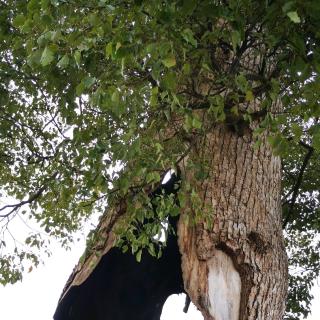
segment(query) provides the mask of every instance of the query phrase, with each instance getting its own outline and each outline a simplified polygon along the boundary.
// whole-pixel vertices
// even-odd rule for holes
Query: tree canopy
[[[244,130],[252,130],[258,149],[261,136],[266,134],[274,152],[282,158],[283,180],[282,196],[284,228],[291,272],[287,319],[297,319],[308,314],[311,299],[310,290],[314,278],[319,275],[320,186],[320,106],[320,2],[316,0],[277,1],[231,0],[169,0],[29,0],[0,0],[0,182],[2,196],[16,199],[0,208],[1,233],[0,284],[13,283],[21,279],[26,259],[37,265],[38,256],[45,244],[40,233],[30,234],[23,244],[8,245],[11,219],[21,216],[24,220],[33,219],[40,223],[47,235],[57,238],[66,246],[72,239],[72,233],[80,229],[94,212],[103,213],[108,205],[126,198],[129,215],[119,232],[119,243],[126,251],[129,246],[139,261],[143,248],[153,255],[161,253],[151,240],[162,228],[167,216],[180,214],[173,197],[158,196],[156,214],[148,196],[167,174],[176,170],[180,162],[187,157],[194,135],[205,135],[212,125],[223,123],[241,135]],[[204,215],[195,186],[182,182],[178,195],[180,207],[190,200],[194,216]],[[197,179],[204,179],[207,173],[205,160],[188,159],[188,167],[194,171]],[[252,107],[257,101],[259,109]]]

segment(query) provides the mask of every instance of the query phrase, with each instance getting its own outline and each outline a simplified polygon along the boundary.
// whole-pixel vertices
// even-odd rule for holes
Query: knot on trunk
[[[248,238],[250,244],[257,253],[261,255],[267,253],[268,249],[270,249],[270,243],[266,240],[264,239],[262,235],[256,232],[253,231],[249,233]]]

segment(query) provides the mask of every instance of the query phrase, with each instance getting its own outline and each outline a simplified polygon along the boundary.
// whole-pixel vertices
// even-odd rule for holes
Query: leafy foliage
[[[188,155],[193,135],[203,135],[211,128],[207,125],[222,122],[240,134],[254,122],[256,137],[266,129],[269,133],[269,142],[283,160],[283,195],[284,223],[292,265],[307,270],[291,280],[287,319],[297,319],[308,314],[312,277],[319,274],[318,244],[319,222],[319,181],[320,126],[319,122],[320,62],[320,4],[318,0],[299,1],[207,0],[148,1],[140,0],[32,0],[28,1],[0,0],[0,182],[4,195],[15,197],[17,203],[3,206],[0,210],[3,235],[7,234],[10,220],[15,216],[37,219],[48,235],[59,238],[66,246],[75,231],[95,212],[103,213],[106,205],[140,194],[129,209],[130,217],[124,234],[139,255],[140,247],[148,247],[151,254],[155,251],[148,244],[162,223],[147,225],[139,234],[134,227],[152,215],[147,193],[161,182],[165,174],[176,167]],[[44,242],[26,242],[22,248],[15,244],[14,252],[5,253],[5,237],[1,243],[0,282],[5,284],[20,279],[24,258],[36,261],[34,249],[41,248]],[[197,190],[190,186],[182,186],[179,195],[182,205],[188,196],[195,205],[198,201]],[[198,179],[206,175],[204,159],[188,159],[190,167],[198,169]],[[171,199],[160,198],[159,216],[173,205]],[[256,101],[260,104],[259,111],[251,107]],[[283,108],[274,108],[280,98]]]

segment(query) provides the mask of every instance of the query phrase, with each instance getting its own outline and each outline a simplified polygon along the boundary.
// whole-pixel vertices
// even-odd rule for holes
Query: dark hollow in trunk
[[[163,256],[159,259],[154,258],[145,252],[140,263],[136,261],[134,255],[127,253],[123,254],[119,248],[113,248],[103,257],[98,265],[87,280],[81,285],[76,287],[72,287],[59,304],[54,316],[54,320],[126,320],[130,319],[135,320],[159,320],[162,310],[163,305],[169,295],[184,292],[181,268],[181,256],[178,248],[176,235],[170,235],[167,241],[167,245],[163,252]]]

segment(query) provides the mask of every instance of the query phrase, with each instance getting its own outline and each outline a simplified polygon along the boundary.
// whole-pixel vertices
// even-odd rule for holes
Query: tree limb
[[[308,151],[305,156],[301,167],[299,173],[298,177],[295,184],[294,184],[290,193],[289,194],[293,193],[292,194],[292,196],[290,200],[289,200],[285,202],[290,202],[290,204],[289,209],[284,222],[283,225],[285,227],[289,221],[289,218],[293,211],[296,200],[298,196],[301,185],[302,184],[303,176],[311,158],[314,152],[314,148],[308,145],[301,141],[298,143],[307,149],[308,149]]]
[[[27,204],[30,204],[41,196],[45,190],[47,186],[46,184],[43,184],[41,188],[35,193],[29,196],[29,198],[18,203],[9,205],[6,205],[1,208],[0,207],[0,211],[3,211],[10,208],[12,209],[7,213],[2,215],[0,215],[1,218],[5,218],[9,217],[12,213],[16,212],[18,209]],[[55,172],[50,178],[49,180],[53,179],[57,176],[58,172]]]

